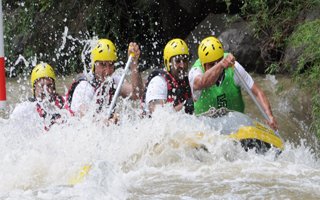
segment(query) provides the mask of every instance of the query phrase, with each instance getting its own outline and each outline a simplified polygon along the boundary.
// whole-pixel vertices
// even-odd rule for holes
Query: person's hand
[[[128,56],[132,53],[134,54],[133,59],[134,62],[137,62],[140,56],[140,52],[141,54],[138,44],[134,42],[130,42],[128,50]]]
[[[174,109],[177,111],[179,111],[183,108],[184,104],[183,102],[181,103],[177,104],[179,105],[174,106]]]
[[[118,124],[119,118],[120,120],[120,115],[117,113],[113,113],[111,117],[108,119],[104,119],[104,123],[107,127],[108,126],[111,124]]]
[[[194,102],[192,98],[187,99],[184,103],[185,111],[185,113],[189,114],[193,114],[194,110]]]
[[[109,119],[109,122],[114,124],[118,124],[118,123],[120,119],[120,115],[117,113],[113,113],[112,117]]]
[[[235,63],[235,58],[231,53],[229,54],[219,62],[220,64],[223,68],[227,68],[231,66],[233,67]]]
[[[271,120],[269,121],[267,121],[267,123],[272,129],[277,130],[278,130],[278,126],[277,122],[273,116],[268,118]]]

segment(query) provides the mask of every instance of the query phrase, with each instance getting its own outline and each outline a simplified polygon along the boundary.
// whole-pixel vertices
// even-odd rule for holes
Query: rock
[[[193,31],[189,34],[185,40],[187,42],[191,56],[191,60],[193,64],[198,57],[198,53],[197,52],[199,43],[200,43],[202,39],[211,35],[215,35],[216,36],[221,34],[221,30],[225,30],[226,16],[225,14],[213,14],[211,13],[200,23],[195,27]]]
[[[196,26],[194,30],[190,33],[186,39],[190,49],[192,64],[198,57],[197,53],[198,45],[202,39],[211,35],[219,38],[223,44],[225,52],[230,52],[234,54],[238,62],[242,64],[245,69],[249,71],[255,71],[261,73],[265,72],[264,65],[260,55],[260,50],[258,42],[253,36],[252,32],[249,28],[246,22],[240,18],[230,24],[228,20],[232,16],[228,16],[224,14],[209,14],[206,19]]]
[[[299,57],[302,53],[304,51],[304,47],[296,47],[298,48],[293,47],[289,40],[286,46],[284,51],[284,55],[282,60],[281,61],[284,65],[288,66],[289,71],[291,72],[295,71],[296,68],[298,64]],[[303,24],[308,21],[312,21],[318,19],[320,19],[320,12],[319,14],[320,7],[317,7],[310,10],[304,10],[300,13],[298,18],[299,24]],[[293,34],[295,31],[294,29]]]
[[[229,52],[233,53],[239,63],[248,71],[254,71],[260,73],[264,73],[265,69],[263,61],[260,55],[259,41],[253,37],[253,35],[246,22],[242,21],[238,21],[240,22],[233,23],[230,28],[221,33],[219,37],[224,46],[225,52]]]

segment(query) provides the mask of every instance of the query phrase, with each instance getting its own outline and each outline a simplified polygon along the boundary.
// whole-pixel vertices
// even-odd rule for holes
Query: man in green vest
[[[231,110],[242,112],[244,112],[244,103],[241,92],[241,88],[245,88],[244,83],[248,86],[259,102],[262,106],[269,118],[268,125],[274,129],[279,128],[272,112],[270,104],[265,94],[258,85],[254,82],[252,78],[239,63],[235,61],[235,57],[231,54],[225,53],[222,44],[217,38],[211,36],[203,39],[198,48],[198,54],[199,58],[192,67],[189,73],[189,79],[194,102],[194,114],[200,114],[206,112],[212,107],[218,108],[225,107]],[[235,75],[234,68],[238,71],[244,82],[243,82]]]

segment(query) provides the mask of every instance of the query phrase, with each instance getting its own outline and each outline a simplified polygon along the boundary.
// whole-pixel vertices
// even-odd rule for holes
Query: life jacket
[[[98,112],[100,112],[102,110],[104,103],[104,97],[106,88],[104,84],[101,88],[101,82],[94,78],[90,81],[87,79],[85,75],[81,74],[80,75],[76,77],[76,78],[71,85],[66,95],[66,101],[65,108],[73,115],[74,115],[74,111],[71,110],[71,105],[74,92],[76,88],[81,81],[88,81],[92,87],[93,87],[95,92],[97,92],[97,99],[96,103],[99,105],[97,111]],[[115,90],[115,85],[114,80],[111,84],[111,87],[109,87],[108,96],[109,97],[108,100],[107,104],[108,106],[111,102],[116,89]],[[98,93],[97,91],[98,89]]]
[[[39,102],[37,102],[36,105],[36,109],[38,113],[41,118],[45,119],[49,117],[50,117],[50,124],[47,126],[46,124],[44,127],[45,130],[48,131],[52,125],[56,123],[59,118],[60,120],[61,116],[59,113],[48,114],[48,112],[43,108]],[[55,95],[54,98],[54,103],[57,108],[62,109],[64,108],[65,100],[62,96],[59,95]],[[36,102],[36,99],[33,97],[28,99],[30,100],[28,101],[35,102]]]
[[[95,89],[97,97],[96,102],[97,106],[98,104],[97,113],[99,113],[101,112],[104,105],[110,105],[113,97],[115,93],[116,89],[114,80],[111,81],[113,82],[107,84],[110,84],[108,88],[107,87],[106,83],[102,85],[102,87],[100,82],[95,84],[96,85]],[[106,103],[105,101],[106,91],[107,93],[108,91],[108,98]],[[96,80],[95,78],[94,80]]]
[[[193,104],[191,90],[189,83],[188,77],[185,77],[183,80],[179,81],[175,80],[175,78],[169,73],[165,71],[160,69],[155,69],[157,70],[152,71],[150,75],[148,77],[147,81],[145,85],[145,89],[142,98],[142,103],[145,104],[146,94],[148,86],[150,82],[154,77],[158,76],[162,76],[166,80],[167,86],[167,102],[173,102],[173,106],[175,106],[179,104],[184,102],[189,104],[191,103],[190,100],[192,101],[192,105],[189,105],[193,107]],[[184,111],[188,112],[186,113],[193,114],[193,108],[191,112],[190,112],[188,107],[188,109]]]
[[[244,108],[245,108],[240,86],[237,86],[234,81],[234,68],[230,67],[225,69],[219,77],[217,82],[213,85],[209,87],[202,90],[199,98],[194,104],[195,114],[197,115],[203,113],[207,111],[212,107],[219,108],[223,107],[240,112],[244,112]],[[194,63],[193,68],[198,68],[204,73],[204,69],[199,59]]]
[[[67,95],[66,93],[66,98],[65,109],[69,111],[73,116],[74,114],[74,113],[71,109],[71,104],[73,96],[73,94],[75,90],[75,89],[81,81],[85,81],[87,80],[85,76],[82,74],[80,74],[80,75],[76,77],[76,78],[72,83],[68,90]]]

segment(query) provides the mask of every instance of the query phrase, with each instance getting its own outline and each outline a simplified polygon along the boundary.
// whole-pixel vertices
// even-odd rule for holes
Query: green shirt
[[[237,86],[234,81],[234,71],[232,67],[230,67],[224,70],[225,75],[224,79],[220,85],[218,86],[215,84],[207,88],[202,90],[199,98],[194,104],[194,110],[196,115],[203,113],[207,111],[212,107],[218,108],[225,107],[231,110],[239,111],[240,112],[244,112],[244,103],[242,97],[241,90],[240,86]],[[201,69],[204,74],[204,69],[199,59],[198,59],[192,67]],[[227,54],[223,55],[226,56]]]

